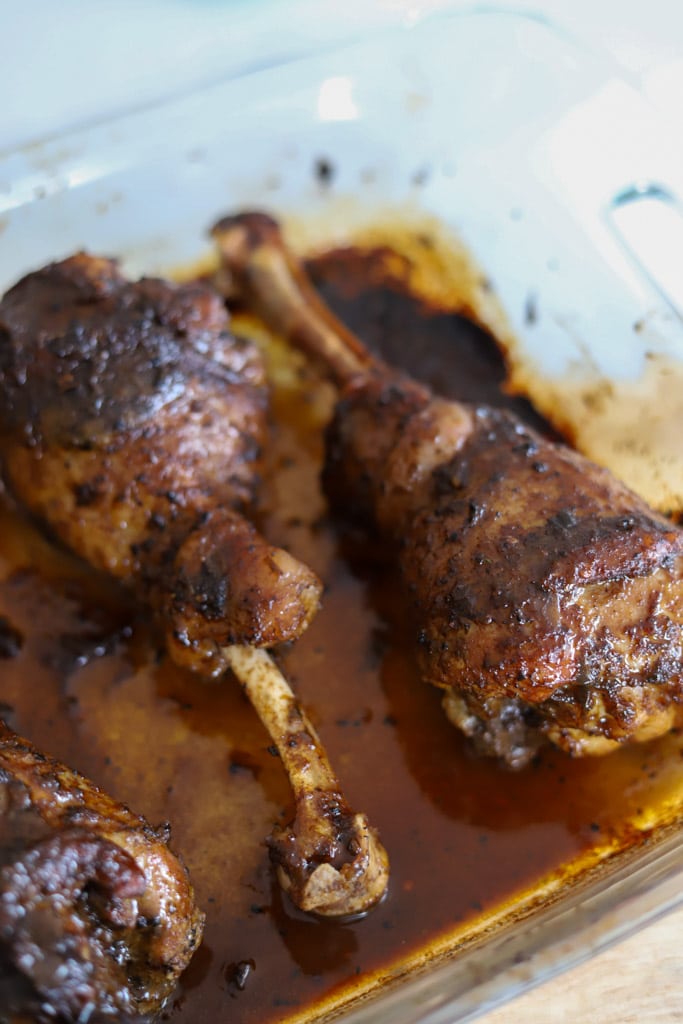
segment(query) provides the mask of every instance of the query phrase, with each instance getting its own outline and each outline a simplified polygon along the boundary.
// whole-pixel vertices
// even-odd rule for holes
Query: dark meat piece
[[[42,1021],[76,1022],[140,1017],[160,1010],[200,942],[204,916],[197,910],[186,870],[168,848],[168,828],[155,829],[82,776],[41,753],[0,721],[0,1004],[3,1010]]]
[[[160,613],[174,657],[211,676],[226,669],[222,647],[236,642],[267,646],[294,638],[303,631],[318,607],[320,583],[311,571],[288,554],[267,544],[242,514],[254,498],[260,451],[266,439],[267,395],[262,361],[254,345],[231,336],[223,304],[211,289],[198,285],[175,286],[160,280],[125,281],[113,261],[80,254],[27,276],[6,294],[0,306],[0,449],[6,481],[14,496],[68,546],[93,565],[131,586]]]
[[[487,753],[498,755],[513,767],[523,765],[546,738],[574,755],[606,753],[624,740],[645,740],[661,734],[681,720],[683,629],[683,532],[653,511],[603,469],[565,447],[548,442],[507,413],[446,401],[379,362],[325,309],[282,241],[276,223],[262,214],[246,214],[221,221],[214,230],[224,264],[217,281],[325,367],[342,391],[328,435],[325,483],[335,506],[377,531],[396,551],[415,613],[419,664],[423,677],[445,690],[444,705],[448,716]]]
[[[256,347],[229,334],[226,308],[214,290],[198,285],[175,286],[160,280],[125,281],[112,261],[81,254],[27,276],[9,291],[0,305],[0,443],[5,478],[12,494],[64,543],[94,566],[121,580],[157,611],[172,658],[212,677],[232,667],[280,751],[294,791],[297,813],[294,825],[271,839],[271,852],[281,881],[302,909],[333,915],[361,913],[383,896],[388,881],[387,856],[365,817],[350,810],[317,736],[272,660],[252,647],[266,647],[299,637],[317,610],[321,587],[315,574],[289,554],[268,544],[242,514],[254,499],[260,451],[266,440],[267,397],[263,364]]]

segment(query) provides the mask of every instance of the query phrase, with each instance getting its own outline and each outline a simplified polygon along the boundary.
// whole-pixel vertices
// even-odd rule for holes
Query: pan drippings
[[[322,609],[305,634],[278,657],[328,750],[350,801],[363,809],[378,828],[393,864],[389,895],[363,920],[339,923],[317,920],[295,909],[273,879],[264,843],[273,826],[292,820],[291,794],[276,751],[237,684],[201,681],[172,663],[147,615],[108,583],[50,545],[4,501],[0,521],[0,612],[4,643],[0,700],[10,725],[129,804],[154,824],[171,823],[173,848],[182,854],[207,921],[204,941],[162,1019],[178,1024],[221,1019],[247,1024],[305,1019],[464,941],[488,915],[533,893],[544,879],[571,874],[600,853],[640,843],[644,826],[673,813],[683,770],[676,735],[598,759],[572,760],[558,751],[544,750],[517,774],[475,755],[442,713],[439,693],[418,680],[411,633],[396,580],[373,560],[373,552],[353,533],[340,534],[330,518],[318,482],[322,453],[321,426],[330,409],[331,395],[299,361],[286,364],[281,346],[268,349],[275,384],[272,433],[258,523],[272,543],[285,545],[326,582]],[[458,310],[431,307],[411,296],[398,279],[376,272],[379,255],[353,250],[327,256],[311,268],[328,301],[367,339],[388,337],[392,349],[381,353],[414,372],[417,365],[450,396],[510,406],[539,426],[533,411],[504,394],[504,370],[493,341]],[[253,325],[237,318],[235,329],[245,334]]]

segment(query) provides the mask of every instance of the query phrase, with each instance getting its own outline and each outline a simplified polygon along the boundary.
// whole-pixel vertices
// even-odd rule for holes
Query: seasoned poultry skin
[[[484,750],[518,766],[526,762],[545,738],[574,754],[600,754],[626,739],[644,740],[668,730],[681,719],[683,620],[683,531],[655,513],[610,474],[567,447],[551,443],[507,413],[439,400],[411,381],[383,376],[346,389],[329,430],[325,483],[334,504],[393,538],[418,625],[418,662],[423,678],[445,690],[444,706],[449,717]]]
[[[552,443],[508,413],[443,399],[380,361],[323,305],[268,214],[249,212],[221,219],[212,230],[223,261],[215,283],[311,357],[338,386],[339,398],[328,433],[324,483],[332,505],[342,517],[352,517],[385,546],[400,569],[416,629],[417,659],[422,678],[443,689],[446,714],[483,752],[496,755],[513,767],[523,766],[547,739],[574,755],[607,753],[625,740],[642,741],[659,735],[683,721],[683,530],[656,513],[604,469],[565,446]]]
[[[296,806],[295,821],[272,836],[269,849],[281,883],[302,911],[332,916],[364,913],[381,899],[388,884],[388,857],[366,816],[349,808],[318,736],[266,648],[298,638],[317,611],[322,586],[314,572],[285,551],[268,544],[249,520],[258,483],[260,455],[267,440],[267,390],[262,358],[253,343],[232,337],[223,300],[207,284],[176,285],[156,279],[127,282],[113,261],[81,253],[24,277],[0,302],[0,453],[8,491],[52,534],[93,566],[126,585],[141,604],[151,607],[165,631],[167,649],[176,662],[213,678],[231,669],[266,727],[289,775]]]
[[[196,907],[186,869],[168,847],[168,826],[155,829],[80,774],[40,752],[0,721],[0,1003],[2,1010],[40,1021],[64,1022],[138,1019],[160,1010],[201,941],[204,917]]]
[[[232,336],[223,302],[207,285],[176,285],[157,279],[125,280],[114,261],[81,253],[27,275],[5,295],[0,307],[0,454],[8,491],[53,535],[96,568],[113,575],[154,608],[166,628],[169,651],[176,660],[212,677],[226,670],[222,647],[236,642],[267,647],[299,636],[317,610],[321,587],[314,573],[286,552],[268,544],[243,514],[254,500],[262,449],[267,440],[267,390],[262,360],[254,344]]]

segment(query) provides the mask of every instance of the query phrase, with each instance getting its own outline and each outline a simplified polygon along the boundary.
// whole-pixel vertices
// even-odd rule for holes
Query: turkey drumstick
[[[222,219],[212,230],[222,259],[216,281],[227,296],[237,298],[325,368],[341,392],[327,436],[326,490],[338,509],[361,520],[391,543],[415,613],[418,664],[423,678],[443,688],[445,713],[485,753],[497,755],[513,767],[524,765],[546,739],[575,755],[606,753],[625,740],[643,741],[661,734],[682,720],[683,578],[683,531],[656,513],[606,471],[570,449],[550,442],[508,413],[444,400],[374,357],[324,306],[282,240],[277,224],[265,214],[247,213]]]
[[[200,942],[204,920],[196,905],[186,870],[168,848],[168,827],[155,829],[76,772],[39,752],[0,721],[0,1005],[3,1011],[42,1021],[128,1020],[160,1010]]]
[[[287,707],[305,741],[299,759],[283,758],[294,792],[298,816],[286,837],[279,829],[270,846],[279,876],[302,909],[335,915],[360,913],[379,899],[387,884],[387,857],[365,818],[348,810],[320,743],[275,664],[262,652],[259,665],[266,687],[255,687],[244,647],[264,648],[299,637],[317,610],[322,585],[313,572],[288,553],[267,543],[245,516],[256,494],[260,454],[267,439],[267,393],[263,362],[254,344],[231,336],[225,305],[213,290],[203,285],[176,286],[161,280],[126,281],[113,261],[81,253],[26,276],[0,302],[0,451],[5,481],[12,495],[56,537],[95,567],[118,579],[152,607],[165,632],[169,652],[176,661],[212,678],[231,667],[279,747],[283,746],[282,717],[275,710]],[[316,788],[324,777],[325,800]],[[267,700],[267,685],[277,697]]]

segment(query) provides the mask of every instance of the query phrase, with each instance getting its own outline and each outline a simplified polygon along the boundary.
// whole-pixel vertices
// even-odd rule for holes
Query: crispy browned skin
[[[31,1019],[68,1021],[139,1018],[160,1009],[200,942],[204,916],[197,910],[186,870],[168,847],[168,827],[155,829],[81,775],[41,753],[0,721],[0,1004],[3,1010],[27,1014]]]
[[[159,611],[174,658],[212,676],[226,669],[221,647],[234,643],[268,646],[299,636],[317,609],[321,585],[313,573],[289,554],[268,544],[242,514],[253,500],[260,453],[266,438],[267,394],[262,361],[253,344],[232,337],[223,304],[210,288],[199,285],[176,286],[154,278],[128,283],[111,260],[79,254],[24,277],[0,303],[0,447],[5,477],[12,494],[62,541],[92,565],[118,578]]]
[[[288,553],[268,544],[242,514],[254,499],[261,448],[266,439],[266,387],[262,361],[254,345],[231,336],[223,302],[213,290],[202,285],[178,286],[159,280],[125,281],[113,261],[80,254],[24,277],[0,303],[0,450],[5,478],[13,495],[56,536],[95,567],[117,578],[157,611],[173,659],[212,677],[232,668],[281,753],[298,810],[293,824],[273,837],[270,851],[282,884],[302,910],[334,916],[364,912],[382,897],[388,881],[388,858],[366,818],[348,808],[321,743],[281,673],[266,653],[253,651],[299,637],[317,610],[322,585],[313,572]]]
[[[379,532],[397,555],[414,610],[419,664],[424,678],[445,690],[444,704],[449,717],[487,753],[499,755],[514,767],[525,763],[545,738],[576,755],[605,753],[624,740],[644,740],[660,734],[681,720],[683,633],[683,531],[655,513],[607,472],[568,448],[548,442],[509,414],[447,401],[378,362],[323,306],[282,241],[275,223],[263,214],[248,214],[222,220],[213,230],[224,261],[219,283],[325,366],[342,391],[329,432],[325,483],[335,507]]]

